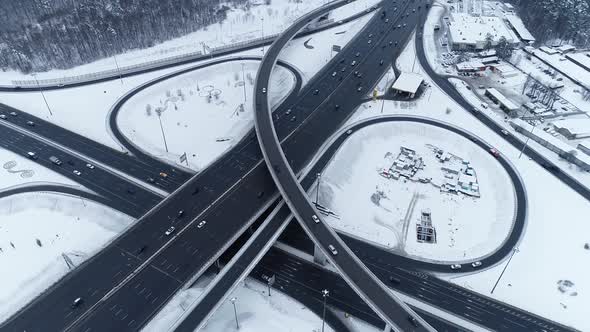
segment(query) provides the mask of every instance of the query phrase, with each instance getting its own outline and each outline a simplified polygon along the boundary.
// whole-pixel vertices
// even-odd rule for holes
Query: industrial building
[[[485,90],[485,96],[486,96],[495,103],[499,105],[502,110],[511,116],[516,116],[519,109],[519,107],[494,88],[490,88]]]
[[[513,33],[511,29],[507,27],[503,20],[497,17],[479,16],[479,17],[466,14],[459,13],[451,15],[449,26],[448,39],[453,49],[466,50],[482,50],[486,45],[486,38],[488,34],[492,36],[492,46],[496,46],[501,37],[505,37],[509,44],[514,45],[519,43],[518,37]]]
[[[528,43],[532,43],[536,40],[535,38],[526,27],[522,20],[516,15],[509,14],[505,15],[505,19],[510,27],[514,32],[523,42]]]
[[[575,118],[571,119],[567,119],[559,120],[552,122],[552,124],[557,132],[561,134],[565,137],[571,140],[574,139],[578,139],[590,137],[590,119],[586,118]]]

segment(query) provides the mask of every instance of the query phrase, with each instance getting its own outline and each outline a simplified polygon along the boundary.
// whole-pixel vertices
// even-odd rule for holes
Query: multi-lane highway
[[[200,275],[234,239],[238,237],[264,208],[269,205],[276,188],[263,162],[255,135],[252,131],[229,152],[219,159],[210,167],[196,176],[155,207],[134,226],[97,255],[69,275],[58,285],[50,289],[6,322],[3,327],[10,331],[54,331],[68,329],[116,329],[137,330],[179,289]],[[352,58],[354,53],[361,51],[365,40],[350,43],[338,55]],[[279,122],[285,130],[284,135],[290,134],[301,121],[281,116]],[[321,81],[314,78],[306,87],[304,95],[311,93]],[[84,304],[72,310],[71,303],[77,297],[84,297]],[[378,33],[379,20],[372,20],[372,31]],[[171,225],[176,229],[170,236],[164,234]],[[203,221],[207,221],[206,226],[198,227]],[[282,108],[281,115],[288,109]]]
[[[399,331],[425,331],[434,329],[404,303],[386,290],[386,286],[361,262],[328,224],[324,222],[300,185],[283,151],[273,123],[273,118],[267,92],[272,71],[282,49],[296,33],[308,24],[310,18],[322,15],[326,8],[320,8],[299,19],[280,36],[268,50],[258,71],[255,88],[255,120],[256,130],[269,170],[283,197],[306,232],[351,286],[389,326]],[[367,35],[367,45],[364,51],[369,53],[349,65],[365,75],[365,84],[371,88],[376,84],[380,73],[384,71],[382,66],[383,62],[373,57],[383,55],[378,53],[381,45],[386,46],[390,39],[405,41],[418,20],[412,14],[412,19],[407,19],[410,14],[421,10],[421,6],[427,3],[420,1],[411,6],[409,2],[402,2],[398,11],[396,6],[384,4],[377,16],[383,23],[380,33]],[[324,100],[318,107],[327,108],[336,101],[340,100],[346,103],[351,91],[363,92],[362,82],[357,86],[352,73],[348,72],[342,81],[336,79],[337,74],[332,76],[332,81],[338,82],[335,88],[329,89],[315,90],[312,98]],[[321,129],[317,127],[312,129],[321,130],[325,133],[330,133],[330,129],[324,125]],[[338,1],[325,6],[335,8],[339,5]],[[388,16],[387,11],[392,18],[390,24]],[[338,122],[332,118],[332,123]],[[304,123],[310,122],[307,118]]]

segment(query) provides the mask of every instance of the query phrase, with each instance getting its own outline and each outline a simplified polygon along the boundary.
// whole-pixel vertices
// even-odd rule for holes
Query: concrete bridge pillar
[[[388,324],[387,323],[383,331],[384,332],[392,332],[392,329],[390,325]]]
[[[323,266],[328,262],[326,257],[321,250],[317,245],[314,245],[314,262]]]

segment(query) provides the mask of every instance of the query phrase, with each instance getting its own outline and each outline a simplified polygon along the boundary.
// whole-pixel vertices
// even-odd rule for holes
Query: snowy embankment
[[[134,96],[125,103],[118,116],[117,121],[121,130],[131,142],[148,153],[158,158],[164,159],[171,163],[180,163],[179,157],[183,154],[187,154],[189,167],[197,171],[205,167],[240,140],[253,126],[253,92],[254,82],[259,63],[254,61],[232,61],[180,75],[143,90]],[[269,88],[270,102],[275,105],[281,102],[295,87],[295,76],[283,67],[277,66],[273,71]]]
[[[327,217],[332,227],[368,240],[418,259],[447,262],[475,260],[494,251],[509,234],[513,221],[515,204],[512,183],[508,175],[491,155],[464,137],[434,126],[409,122],[390,122],[370,126],[354,132],[342,146],[321,175],[319,203],[337,214],[339,218]],[[435,158],[434,146],[471,163],[476,173],[481,197],[477,198],[461,194],[443,193],[438,186],[446,180],[442,167],[452,168],[449,162],[443,164]],[[423,160],[425,167],[414,175],[414,181],[387,179],[379,174],[380,168],[391,166],[392,159],[399,154],[401,147],[414,149]],[[421,211],[430,210],[432,214],[432,222],[437,234],[436,243],[419,243],[416,239],[416,225],[419,221]],[[418,183],[417,178],[432,178],[432,183]],[[393,154],[389,159],[386,154]],[[310,196],[315,197],[315,190]]]
[[[248,278],[243,281],[214,314],[209,320],[207,324],[201,331],[215,332],[220,331],[267,332],[283,331],[287,332],[314,331],[321,331],[321,319],[303,305],[277,290],[273,289],[270,298],[268,295],[267,286]],[[196,285],[175,295],[172,299],[151,321],[142,331],[146,332],[167,331],[174,325],[192,303],[196,301],[211,280],[210,278],[201,278]],[[233,297],[237,298],[235,302],[239,329],[236,328],[236,321],[233,304],[228,300]],[[326,325],[325,331],[334,331]]]
[[[58,194],[29,193],[11,196],[0,200],[0,266],[6,267],[0,277],[0,321],[4,320],[55,282],[65,275],[74,267],[79,265],[98,251],[101,247],[131,224],[131,218],[101,205],[82,199]]]
[[[514,164],[520,175],[527,191],[527,225],[518,249],[494,293],[489,294],[506,262],[487,270],[485,268],[478,273],[461,277],[444,277],[451,281],[475,291],[583,331],[590,330],[590,322],[586,319],[587,305],[590,301],[590,272],[586,263],[590,254],[590,250],[585,249],[585,244],[590,242],[590,223],[582,217],[590,214],[590,203],[573,191],[536,163],[525,156],[519,158],[519,151],[513,147],[500,136],[490,130],[469,112],[461,108],[437,87],[433,86],[427,89],[420,99],[412,103],[402,102],[385,102],[382,114],[405,114],[426,116],[441,120],[469,130],[494,146]],[[348,123],[378,115],[381,109],[381,104],[369,102],[361,106]],[[414,57],[412,49],[408,48],[402,54],[399,62],[402,70],[411,70]],[[565,285],[566,293],[559,290],[559,285]],[[567,287],[568,283],[561,281],[568,280],[573,283],[573,287]],[[574,297],[572,289],[577,293]]]

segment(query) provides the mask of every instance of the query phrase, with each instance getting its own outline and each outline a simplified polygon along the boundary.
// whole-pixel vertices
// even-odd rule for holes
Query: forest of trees
[[[540,42],[547,41],[553,39],[559,39],[570,42],[580,47],[588,47],[590,43],[590,0],[511,0],[519,9],[519,13],[526,25]]]
[[[229,5],[247,5],[249,0],[49,0],[0,0],[0,66],[2,70],[12,69],[24,72],[69,68],[132,49],[149,47],[161,42],[193,32],[204,26],[224,20]]]

